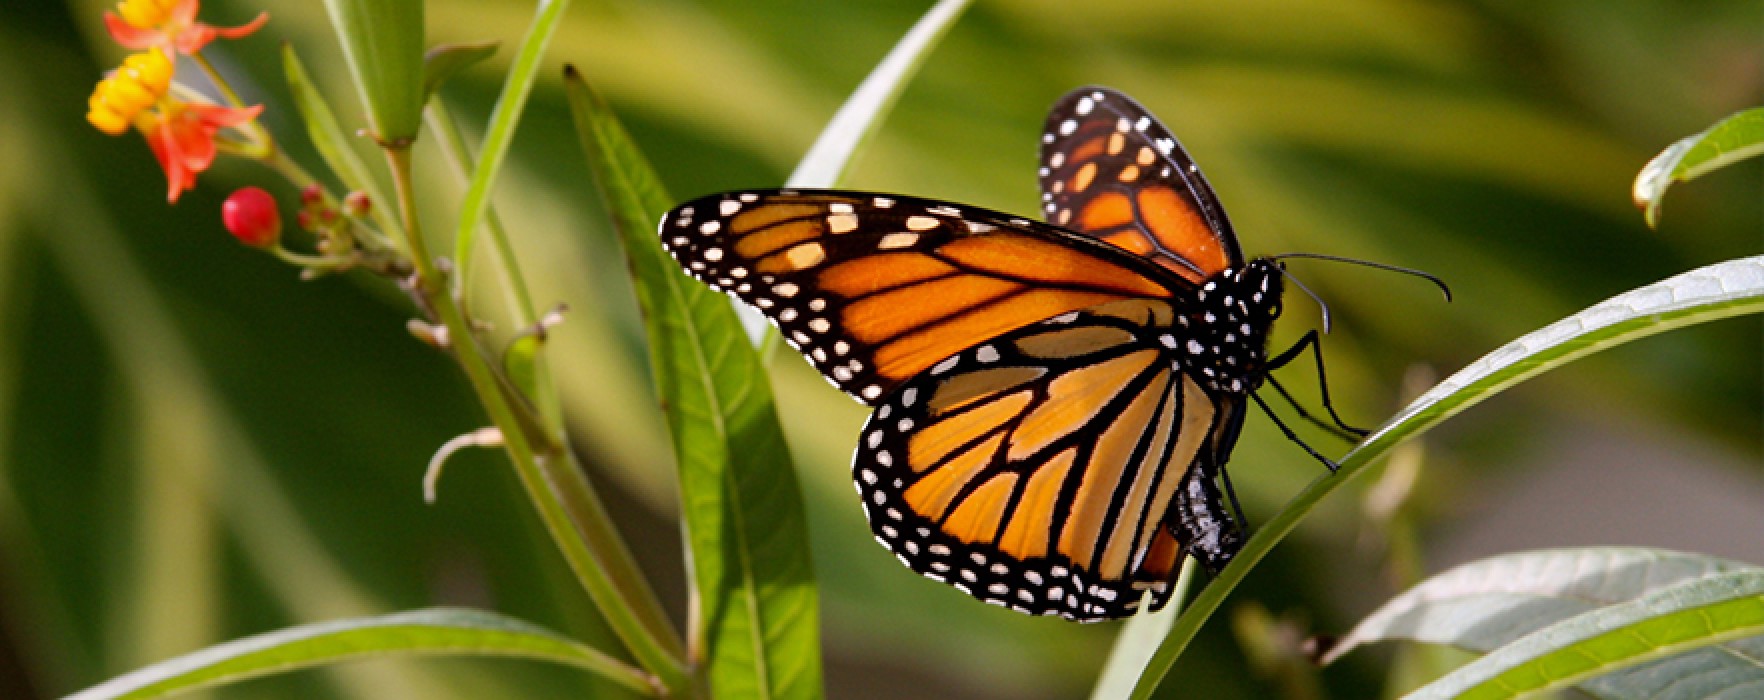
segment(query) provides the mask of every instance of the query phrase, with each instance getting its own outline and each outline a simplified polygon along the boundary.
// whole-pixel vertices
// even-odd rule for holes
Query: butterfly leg
[[[1315,328],[1305,334],[1299,341],[1268,363],[1269,372],[1286,366],[1308,347],[1311,351],[1316,365],[1322,402],[1335,426],[1360,438],[1366,437],[1371,431],[1346,424],[1333,407],[1327,382],[1327,375],[1320,349],[1319,336]],[[1270,376],[1268,380],[1298,411],[1301,416],[1317,425],[1329,429],[1293,400],[1281,386]]]
[[[1289,393],[1272,375],[1264,377],[1267,383],[1272,386],[1285,402],[1289,405],[1304,419],[1333,436],[1352,444],[1359,442],[1364,433],[1351,428],[1345,428],[1322,420],[1312,414]]]
[[[1250,396],[1266,415],[1268,415],[1288,439],[1302,447],[1306,452],[1326,466],[1332,473],[1339,469],[1339,464],[1320,454],[1301,439],[1278,417],[1258,394],[1250,392]]]

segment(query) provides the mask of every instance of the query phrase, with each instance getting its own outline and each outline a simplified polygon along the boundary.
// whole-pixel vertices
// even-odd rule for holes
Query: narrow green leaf
[[[416,137],[420,123],[423,81],[424,11],[422,0],[325,0],[325,5],[344,51],[345,57],[368,112],[376,137],[384,144],[407,143]]]
[[[373,173],[350,145],[350,137],[341,127],[328,103],[314,85],[308,72],[291,45],[283,44],[284,70],[297,110],[306,126],[308,137],[321,157],[347,189],[366,193],[371,201],[370,214],[382,231],[395,240],[402,240],[401,228],[393,214],[396,210],[391,200],[386,198]]]
[[[1185,557],[1165,608],[1154,613],[1141,613],[1130,618],[1117,635],[1109,656],[1090,695],[1093,700],[1108,700],[1127,696],[1145,669],[1160,641],[1166,637],[1179,615],[1198,571],[1197,561],[1191,557]]]
[[[444,83],[461,71],[485,60],[492,56],[501,44],[497,41],[487,41],[470,44],[444,44],[433,47],[424,55],[423,99],[425,104]]]
[[[846,100],[786,181],[786,188],[833,188],[841,181],[859,147],[877,130],[883,117],[890,111],[910,79],[967,6],[969,0],[941,0],[922,16]]]
[[[1194,600],[1156,651],[1134,690],[1133,698],[1148,698],[1200,628],[1247,573],[1323,499],[1393,447],[1517,383],[1601,350],[1675,328],[1764,310],[1764,255],[1718,263],[1621,294],[1516,340],[1470,364],[1412,402],[1340,461],[1340,470],[1312,483],[1254,534],[1234,560]]]
[[[606,103],[571,69],[566,69],[566,87],[578,130],[627,256],[647,327],[654,378],[674,438],[697,613],[692,648],[704,650],[712,692],[718,697],[813,698],[822,696],[817,599],[801,497],[764,368],[725,298],[687,277],[661,248],[654,232],[657,222],[673,201]]]
[[[968,5],[968,0],[941,0],[921,17],[846,100],[786,181],[786,188],[835,188],[842,181],[858,149],[873,136],[911,78]],[[762,315],[735,299],[730,299],[751,340],[757,347],[776,335],[769,333],[770,324]]]
[[[1667,188],[1674,183],[1691,180],[1709,172],[1746,158],[1764,154],[1764,106],[1742,111],[1728,117],[1702,132],[1674,143],[1647,163],[1639,173],[1633,187],[1633,195],[1636,206],[1644,210],[1644,218],[1650,227],[1656,226],[1662,198]]]
[[[1568,687],[1584,679],[1697,648],[1764,633],[1764,569],[1754,568],[1697,579],[1658,590],[1626,603],[1609,606],[1564,620],[1521,638],[1440,678],[1406,697],[1411,700],[1429,700],[1451,698],[1497,699]]]
[[[486,203],[484,219],[505,284],[497,285],[503,292],[511,317],[524,326],[531,328],[539,321],[525,277],[519,267],[517,258],[507,232],[493,203]],[[433,100],[425,107],[425,118],[445,159],[458,178],[462,187],[469,187],[471,178],[471,151],[453,118],[441,101]],[[511,372],[511,377],[522,394],[530,398],[540,413],[546,427],[554,433],[562,430],[562,413],[555,383],[550,379],[551,371],[543,355],[534,347],[530,374],[521,375]]]
[[[551,662],[573,666],[595,673],[649,697],[658,693],[648,676],[594,649],[530,623],[494,613],[465,609],[438,608],[299,626],[227,642],[136,670],[72,695],[66,700],[88,700],[162,697],[262,676],[365,658],[398,655],[498,656]]]
[[[545,0],[539,4],[537,13],[521,43],[494,107],[460,211],[454,244],[455,275],[453,279],[457,292],[469,277],[476,234],[484,222],[490,203],[490,194],[527,103],[544,52],[559,25],[559,21],[570,0]]]

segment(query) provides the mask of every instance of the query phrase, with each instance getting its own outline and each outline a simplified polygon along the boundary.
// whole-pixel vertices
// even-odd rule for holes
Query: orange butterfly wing
[[[854,461],[854,476],[875,536],[910,568],[980,599],[1031,614],[1056,614],[1082,622],[1131,615],[1149,590],[1151,609],[1163,606],[1185,545],[1164,523],[1172,518],[1223,533],[1218,499],[1189,489],[1211,485],[1193,474],[1218,418],[1208,394],[1190,376],[1175,370],[1165,351],[1175,311],[1164,301],[1127,300],[1066,314],[1009,333],[952,356],[911,380],[879,406],[864,429]]]
[[[1044,211],[1049,222],[1105,241],[1152,260],[1195,284],[1228,268],[1242,268],[1244,259],[1225,213],[1210,185],[1181,145],[1159,121],[1129,97],[1108,88],[1088,87],[1073,91],[1058,101],[1050,112],[1042,137],[1040,181]]]
[[[1048,225],[989,210],[903,196],[833,191],[756,190],[715,195],[688,202],[665,215],[659,226],[662,241],[681,266],[698,279],[757,308],[778,326],[787,341],[838,387],[871,406],[912,377],[960,351],[1017,328],[1064,313],[1124,299],[1168,298],[1170,276],[1144,260]]]

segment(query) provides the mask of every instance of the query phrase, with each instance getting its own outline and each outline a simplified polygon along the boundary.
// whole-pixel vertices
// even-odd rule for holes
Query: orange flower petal
[[[135,27],[114,13],[106,11],[104,18],[106,28],[114,41],[128,49],[143,49],[167,43],[169,38],[165,33],[157,29],[145,29]]]

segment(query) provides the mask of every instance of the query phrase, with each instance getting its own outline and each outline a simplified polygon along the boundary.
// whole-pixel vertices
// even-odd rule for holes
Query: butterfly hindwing
[[[1227,268],[1241,268],[1244,259],[1224,211],[1210,185],[1178,141],[1155,117],[1127,96],[1108,88],[1088,87],[1071,92],[1053,106],[1042,137],[1040,179],[1044,214],[1051,223],[1093,236],[1155,261],[1196,285]]]
[[[1127,300],[1069,313],[1003,335],[952,355],[906,383],[876,408],[862,435],[854,463],[855,482],[877,538],[911,568],[983,600],[1034,614],[1053,614],[1084,621],[1126,616],[1140,604],[1142,590],[1152,590],[1151,607],[1161,606],[1190,532],[1165,526],[1173,504],[1182,503],[1188,519],[1221,515],[1209,483],[1195,485],[1197,457],[1213,431],[1215,415],[1209,395],[1171,362],[1173,308],[1164,301]]]
[[[1169,297],[1163,271],[1138,257],[1049,225],[981,208],[895,195],[836,191],[757,190],[713,195],[682,204],[662,218],[659,230],[664,245],[690,275],[759,309],[778,326],[784,337],[836,386],[871,406],[939,361],[984,340],[1052,316],[1123,299]]]

